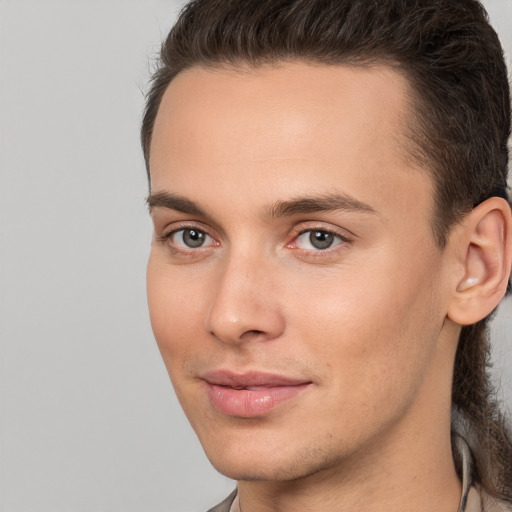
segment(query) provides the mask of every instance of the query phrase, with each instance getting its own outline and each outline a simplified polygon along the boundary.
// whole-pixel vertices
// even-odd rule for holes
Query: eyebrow
[[[305,214],[319,212],[341,211],[360,212],[378,215],[378,212],[371,206],[346,194],[328,194],[328,195],[305,197],[293,199],[285,201],[278,201],[271,207],[267,213],[267,217],[274,218],[299,214]]]
[[[162,208],[171,209],[182,213],[207,217],[206,213],[194,202],[184,197],[166,192],[159,192],[154,194],[150,194],[146,201],[148,205],[150,214],[155,208]]]
[[[329,194],[320,196],[311,196],[296,198],[284,201],[278,201],[268,208],[265,215],[266,218],[272,219],[300,214],[305,214],[318,212],[341,211],[360,212],[376,215],[380,214],[374,208],[369,205],[346,194]],[[149,196],[146,201],[148,205],[150,213],[157,208],[163,208],[170,209],[187,214],[208,217],[208,214],[198,205],[185,197],[166,192],[158,192]]]

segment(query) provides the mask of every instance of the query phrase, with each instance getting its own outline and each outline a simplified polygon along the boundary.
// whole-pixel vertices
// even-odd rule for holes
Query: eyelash
[[[315,257],[320,257],[336,250],[337,246],[349,244],[351,239],[337,231],[318,226],[313,225],[306,229],[302,229],[292,235],[292,241],[286,244],[287,248],[311,254]],[[187,254],[196,253],[207,248],[212,245],[219,245],[215,238],[208,234],[207,230],[199,228],[193,225],[184,225],[172,230],[157,239],[159,242],[171,248],[176,253]],[[195,248],[191,247],[186,248],[178,246],[172,242],[172,238],[179,233],[187,231],[195,231],[214,241],[214,244],[201,245]],[[297,247],[297,242],[303,235],[315,233],[315,232],[333,237],[337,243],[332,244],[325,248],[305,249]]]
[[[335,250],[336,247],[345,244],[350,243],[350,239],[337,231],[321,227],[316,227],[314,226],[303,229],[297,233],[289,244],[287,244],[287,247],[301,251],[306,251],[312,253],[317,257],[319,257],[323,254],[329,253]],[[331,244],[325,248],[303,249],[297,246],[297,241],[304,235],[309,234],[310,242],[311,244],[311,236],[315,233],[321,233],[334,238],[333,244]]]
[[[162,236],[158,238],[158,241],[164,244],[169,246],[173,251],[178,252],[187,253],[192,252],[196,252],[200,250],[205,248],[207,246],[189,247],[188,249],[183,247],[179,247],[172,243],[172,238],[177,234],[181,232],[190,231],[194,231],[203,235],[215,241],[215,238],[208,234],[206,230],[193,226],[189,225],[185,225],[177,228]],[[217,241],[214,245],[218,245]]]

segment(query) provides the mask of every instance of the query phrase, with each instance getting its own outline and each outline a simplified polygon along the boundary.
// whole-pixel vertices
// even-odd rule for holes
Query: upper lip
[[[226,370],[212,370],[202,374],[200,378],[204,380],[210,384],[237,388],[248,387],[267,387],[290,386],[295,386],[305,384],[309,384],[311,381],[307,379],[290,377],[278,374],[255,371],[248,371],[241,373],[237,373]]]

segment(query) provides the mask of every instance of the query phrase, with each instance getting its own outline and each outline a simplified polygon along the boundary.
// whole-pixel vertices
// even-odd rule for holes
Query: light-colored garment
[[[216,506],[210,509],[208,512],[231,512],[231,509],[232,505],[236,505],[238,508],[237,501],[238,503],[237,497],[237,493],[236,488],[228,497]],[[236,499],[236,504],[235,502]]]
[[[462,484],[463,490],[460,504],[458,512],[512,512],[512,506],[497,501],[490,497],[476,486],[474,486],[471,479],[472,469],[472,458],[469,447],[466,442],[461,436],[454,434],[452,438],[454,445],[454,449],[460,454],[462,462]]]
[[[452,437],[454,445],[454,450],[459,453],[462,461],[462,494],[458,512],[512,512],[512,506],[506,504],[492,499],[479,489],[478,486],[474,486],[471,479],[472,467],[472,459],[469,447],[462,437],[456,434]],[[235,489],[233,493],[222,502],[207,512],[239,512],[237,492]]]

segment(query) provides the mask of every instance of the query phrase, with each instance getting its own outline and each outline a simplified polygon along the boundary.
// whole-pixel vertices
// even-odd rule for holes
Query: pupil
[[[311,232],[310,237],[310,242],[312,246],[318,249],[324,249],[328,248],[332,245],[333,241],[333,235],[322,231],[314,231],[316,232]]]
[[[183,232],[183,237],[184,243],[190,247],[200,247],[204,242],[205,235],[202,232],[190,229]]]

